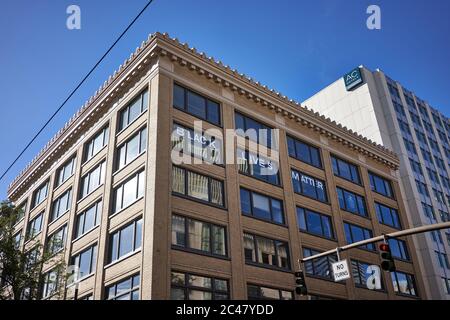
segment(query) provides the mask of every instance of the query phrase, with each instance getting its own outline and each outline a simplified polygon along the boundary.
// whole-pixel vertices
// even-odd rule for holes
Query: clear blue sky
[[[222,1],[200,0],[155,0],[151,6],[93,75],[70,101],[59,115],[0,183],[0,199],[5,198],[8,184],[65,122],[150,33],[156,31],[167,32],[263,83],[298,101],[304,100],[354,67],[362,64],[372,69],[379,68],[450,117],[450,89],[449,85],[450,67],[450,0],[395,0],[383,1],[348,0],[280,1],[232,0]],[[0,12],[0,120],[0,172],[4,170],[111,43],[144,5],[146,0],[109,1],[103,0],[39,0],[3,0]],[[66,7],[72,3],[81,6],[82,30],[67,30],[66,25]],[[381,30],[370,31],[366,27],[366,9],[371,3],[381,6],[382,20]]]

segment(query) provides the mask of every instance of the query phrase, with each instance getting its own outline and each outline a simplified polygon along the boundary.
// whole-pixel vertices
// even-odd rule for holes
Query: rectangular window
[[[332,263],[337,262],[337,256],[334,254],[322,257],[311,260],[305,262],[304,266],[306,274],[307,274],[327,279],[333,279]],[[312,249],[308,248],[303,248],[303,256],[304,258],[315,255],[322,252]]]
[[[383,224],[388,225],[397,229],[401,229],[401,225],[399,215],[397,210],[393,208],[387,206],[380,203],[375,202],[375,207],[378,219],[379,222]]]
[[[261,286],[248,284],[247,286],[248,300],[293,300],[293,292],[286,290],[270,288]]]
[[[226,231],[225,227],[209,223],[203,222],[189,218],[176,215],[172,215],[172,244],[173,246],[185,248],[220,256],[227,256],[226,239]]]
[[[95,244],[86,249],[72,257],[71,263],[79,268],[78,278],[73,280],[79,280],[95,272],[96,263],[97,257],[97,244]]]
[[[103,184],[105,176],[105,172],[106,168],[105,161],[100,162],[96,167],[86,174],[81,178],[80,199],[85,197],[93,191],[102,184]]]
[[[67,225],[64,225],[64,226],[60,228],[55,232],[48,236],[47,247],[47,251],[52,255],[57,253],[62,250],[65,246],[65,244],[67,236]]]
[[[361,181],[359,171],[357,166],[350,163],[334,156],[331,156],[333,172],[334,174],[335,175],[347,180],[355,183],[361,185]]]
[[[60,197],[53,201],[51,214],[50,217],[50,222],[51,222],[62,216],[64,214],[70,210],[71,205],[71,201],[72,189],[69,189],[63,193]]]
[[[56,177],[55,187],[57,187],[69,179],[73,174],[75,170],[76,157],[75,156],[66,162],[57,170]]]
[[[298,160],[319,168],[322,168],[322,165],[320,153],[320,149],[297,139],[287,136],[288,151],[290,156]]]
[[[323,202],[328,202],[325,181],[310,176],[302,173],[294,169],[291,169],[291,175],[294,191],[295,192],[310,198]]]
[[[198,132],[174,122],[171,139],[172,145],[172,151],[178,151],[180,154],[180,158],[182,157],[181,153],[199,159],[201,159],[207,163],[212,164],[223,164],[223,149],[222,140],[218,137],[207,134],[202,132]]]
[[[119,131],[123,130],[126,127],[142,114],[143,112],[147,110],[148,106],[148,90],[145,90],[136,97],[125,107],[119,112]]]
[[[282,241],[267,238],[246,233],[244,233],[244,253],[246,262],[253,263],[290,270],[289,248],[287,243]]]
[[[141,170],[140,172],[136,173],[118,186],[114,188],[113,193],[113,209],[112,213],[115,213],[124,208],[128,206],[139,199],[144,196],[145,180],[145,171]]]
[[[415,279],[413,275],[397,271],[395,272],[390,272],[394,290],[397,293],[415,296],[417,296],[417,291],[415,281]]]
[[[42,289],[42,296],[43,298],[47,298],[56,293],[58,289],[59,285],[59,275],[57,271],[55,270],[51,270],[44,275],[44,281]]]
[[[122,168],[135,159],[145,151],[147,146],[147,128],[145,127],[141,129],[129,139],[120,146],[119,146],[117,150],[116,167],[116,171]]]
[[[31,208],[33,208],[40,204],[47,198],[48,192],[48,186],[49,182],[47,181],[40,186],[39,186],[37,190],[34,191],[32,200],[32,204]]]
[[[390,238],[388,241],[390,248],[392,256],[395,258],[407,261],[410,261],[410,258],[406,242],[402,240],[398,239]]]
[[[264,124],[249,117],[243,115],[235,111],[235,124],[236,134],[243,137],[248,137],[248,139],[264,146],[268,148],[275,148],[276,146],[271,144],[275,143],[274,142],[272,128]]]
[[[95,203],[87,209],[77,215],[76,220],[76,230],[75,234],[76,238],[81,236],[91,230],[100,223],[102,208],[102,200]]]
[[[85,144],[84,149],[84,158],[83,156],[84,162],[85,162],[92,158],[93,157],[108,143],[109,133],[109,128],[110,127],[106,126],[98,132]]]
[[[446,269],[450,269],[450,265],[447,256],[447,254],[437,251],[435,251],[436,256],[438,261],[441,268]]]
[[[372,191],[374,191],[390,198],[394,198],[394,195],[392,189],[391,183],[390,181],[379,176],[373,173],[369,172],[369,175],[371,187]]]
[[[29,221],[27,232],[27,239],[31,239],[41,232],[42,228],[42,222],[43,212],[34,217],[30,222]]]
[[[14,236],[14,238],[15,248],[18,249],[20,248],[22,237],[22,230],[18,231]]]
[[[360,287],[367,288],[367,282],[369,279],[373,274],[373,272],[368,268],[372,265],[371,264],[366,263],[356,260],[351,259],[351,263],[353,279],[355,283],[355,286]],[[377,290],[381,290],[384,288],[383,283],[384,282],[380,279],[381,288],[377,288]]]
[[[450,279],[444,278],[442,278],[443,284],[444,289],[447,294],[450,294]]]
[[[279,171],[279,167],[278,163],[267,158],[263,156],[244,150],[237,148],[237,161],[239,172],[249,175],[263,181],[276,185],[280,185]]]
[[[344,223],[344,226],[346,238],[347,243],[349,244],[367,239],[372,238],[372,231],[368,229],[348,223]],[[360,247],[365,249],[375,251],[375,247],[373,243],[372,243],[364,245]]]
[[[251,191],[248,190],[241,187],[240,190],[240,196],[241,210],[242,214],[265,220],[266,220],[281,224],[284,224],[284,220],[283,205],[282,201],[280,200]]]
[[[219,103],[215,102],[188,89],[181,87],[180,85],[174,84],[173,101],[173,106],[203,120],[205,120],[219,126],[221,125],[220,107]]]
[[[107,287],[106,290],[106,300],[140,300],[139,290],[140,286],[140,274],[135,275],[127,278]]]
[[[334,236],[332,224],[331,217],[305,208],[296,207],[297,218],[299,225],[300,230],[316,235],[318,235],[330,239],[334,239]]]
[[[17,214],[16,223],[20,221],[24,218],[26,212],[27,206],[27,201],[26,199],[23,203],[18,206],[17,207]]]
[[[362,216],[367,217],[368,215],[366,208],[365,201],[364,197],[351,192],[341,188],[337,187],[336,190],[337,192],[340,209],[356,214]]]
[[[171,276],[171,300],[226,300],[230,299],[228,281],[223,279],[209,277],[172,271]]]
[[[172,166],[172,190],[174,193],[183,195],[193,199],[199,200],[224,207],[224,202],[223,181],[218,180],[180,167]]]
[[[142,218],[141,218],[112,233],[109,238],[109,257],[108,262],[110,263],[117,260],[126,255],[136,251],[141,248],[142,234]]]

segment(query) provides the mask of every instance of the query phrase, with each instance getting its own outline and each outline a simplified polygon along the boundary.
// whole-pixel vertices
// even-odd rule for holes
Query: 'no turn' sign
[[[350,277],[350,275],[347,260],[342,260],[332,264],[332,268],[334,277],[334,281],[337,282],[351,278]]]

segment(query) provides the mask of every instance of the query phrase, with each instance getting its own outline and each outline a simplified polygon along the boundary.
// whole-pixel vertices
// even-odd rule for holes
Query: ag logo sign
[[[359,66],[343,76],[346,88],[347,92],[348,91],[353,88],[362,83],[363,81]]]

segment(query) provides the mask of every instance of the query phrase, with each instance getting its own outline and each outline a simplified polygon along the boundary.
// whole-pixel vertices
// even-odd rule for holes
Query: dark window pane
[[[187,111],[200,118],[205,119],[206,119],[206,113],[205,98],[202,97],[194,92],[188,91],[187,96],[188,102],[187,107]]]
[[[174,91],[173,102],[174,106],[178,108],[183,109],[185,108],[185,103],[184,88],[181,87],[177,85],[174,85]]]

